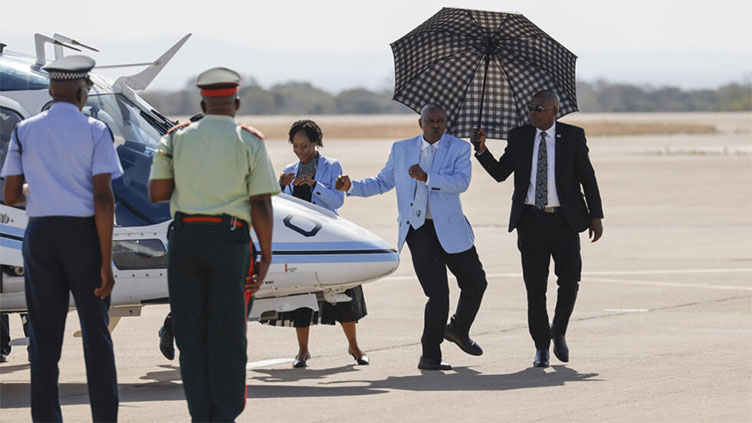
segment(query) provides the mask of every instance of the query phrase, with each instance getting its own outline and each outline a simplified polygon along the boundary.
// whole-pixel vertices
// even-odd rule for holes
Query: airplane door
[[[27,219],[24,208],[3,205],[0,197],[0,264],[2,268],[0,272],[0,301],[3,309],[21,308],[25,306],[23,278],[18,275],[23,273],[22,245]],[[7,107],[0,106],[0,171],[3,165],[8,151],[11,134],[17,123],[24,118],[19,112]],[[0,178],[0,193],[4,187],[4,179]]]
[[[0,205],[0,263],[4,266],[15,266],[19,267],[23,266],[22,251],[22,245],[27,219],[25,212],[23,209],[3,205]]]
[[[24,209],[3,205],[0,197],[0,233],[0,264],[11,266],[23,266],[21,251],[22,242],[27,221]],[[0,170],[1,170],[8,151],[11,134],[17,123],[21,121],[23,117],[19,112],[7,107],[0,106]],[[0,193],[4,187],[4,179],[0,177]]]

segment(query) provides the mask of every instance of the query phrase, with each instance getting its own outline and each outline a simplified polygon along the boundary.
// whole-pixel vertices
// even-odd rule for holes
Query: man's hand
[[[248,294],[253,295],[259,290],[263,281],[261,283],[257,280],[255,275],[251,276],[251,278],[250,276],[245,285],[245,290]]]
[[[335,189],[340,191],[344,191],[346,192],[350,190],[351,186],[351,181],[348,175],[342,175],[338,177],[335,185]]]
[[[270,261],[268,260],[264,261],[263,259],[252,264],[256,267],[255,268],[253,274],[246,279],[246,283],[244,288],[247,294],[253,295],[260,289],[264,281],[266,275],[268,271]]]
[[[412,165],[409,169],[409,176],[420,181],[425,182],[427,181],[428,176],[421,168],[418,164],[414,164],[416,165]]]
[[[296,186],[307,185],[312,186],[316,183],[314,179],[308,174],[297,177],[293,182],[293,185]]]
[[[474,130],[471,138],[471,142],[476,150],[479,154],[485,152],[485,145],[486,139],[484,131],[479,128]]]
[[[266,258],[262,255],[261,259],[257,262],[258,266],[258,271],[253,275],[251,288],[253,293],[257,292],[263,283],[267,274],[271,261],[271,257]]]
[[[281,174],[279,179],[279,183],[281,186],[285,186],[289,185],[292,181],[294,179],[295,175],[294,173],[284,173],[282,174]]]
[[[103,263],[100,270],[101,276],[102,281],[100,287],[94,290],[94,294],[98,297],[103,300],[110,295],[114,287],[114,278],[111,265],[108,261],[108,263]]]
[[[589,238],[593,238],[591,242],[597,242],[601,237],[603,233],[603,228],[601,218],[593,218],[589,227]]]

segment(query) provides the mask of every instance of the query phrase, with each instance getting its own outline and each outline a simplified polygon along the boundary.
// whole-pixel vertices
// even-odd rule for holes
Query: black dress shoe
[[[543,367],[541,368],[549,367],[549,349],[537,349],[533,365],[535,367]]]
[[[369,357],[364,353],[360,357],[356,357],[352,350],[348,348],[348,352],[356,361],[358,365],[369,365],[370,363]]]
[[[569,350],[564,335],[560,335],[552,338],[553,344],[553,351],[555,356],[561,361],[565,363],[569,361]]]
[[[164,357],[169,360],[173,360],[175,356],[174,337],[171,328],[165,325],[159,329],[158,334],[160,338],[159,348]]]
[[[311,357],[310,352],[307,352],[305,356],[301,359],[297,359],[297,355],[292,365],[293,368],[303,368],[307,367],[307,362]]]
[[[480,346],[466,335],[461,335],[457,333],[451,325],[447,325],[444,336],[445,339],[458,345],[461,350],[468,354],[475,356],[479,356],[483,354],[483,351]]]
[[[439,359],[435,359],[425,358],[421,357],[418,364],[418,369],[423,370],[436,370],[445,371],[453,369],[448,363],[444,362]]]

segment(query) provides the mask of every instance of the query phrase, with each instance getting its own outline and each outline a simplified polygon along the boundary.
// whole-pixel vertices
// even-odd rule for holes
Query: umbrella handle
[[[480,101],[479,113],[478,118],[477,129],[482,129],[481,126],[483,107],[485,95],[487,80],[487,76],[489,67],[490,59],[490,55],[486,54],[484,58],[485,63],[484,68],[484,73],[482,89]],[[476,152],[479,148],[480,144],[479,142],[471,141]]]

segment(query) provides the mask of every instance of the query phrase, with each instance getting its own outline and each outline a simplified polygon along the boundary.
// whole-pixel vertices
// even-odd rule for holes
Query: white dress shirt
[[[94,215],[93,175],[110,174],[112,179],[120,177],[123,173],[119,158],[115,149],[111,132],[103,122],[86,116],[73,104],[59,101],[52,104],[50,109],[19,123],[11,138],[9,149],[0,177],[23,175],[29,187],[27,198],[26,212],[28,217],[61,216],[88,217]]]
[[[546,207],[559,207],[560,203],[556,187],[555,174],[555,156],[556,134],[556,122],[554,121],[553,125],[549,128],[545,130],[536,129],[532,158],[532,162],[530,178],[530,184],[528,188],[525,204],[531,205],[535,205],[535,195],[538,155],[540,143],[540,134],[543,132],[547,133],[545,138],[547,157],[547,190],[548,198]]]
[[[427,174],[427,179],[424,184],[427,186],[429,184],[429,180],[430,176],[428,175],[431,170],[432,165],[439,145],[441,141],[440,139],[432,144],[426,141],[423,136],[422,140],[420,160],[422,170]],[[426,151],[430,148],[434,149],[433,150],[433,158],[431,159],[431,163],[426,165],[429,168],[423,168],[423,164],[425,160]],[[425,215],[426,219],[432,219],[432,216],[430,208],[430,205],[427,201]]]

